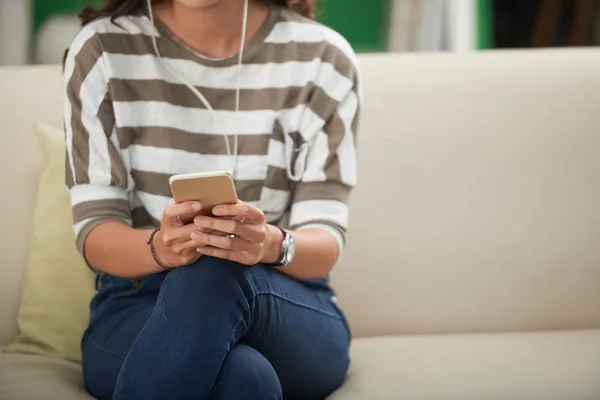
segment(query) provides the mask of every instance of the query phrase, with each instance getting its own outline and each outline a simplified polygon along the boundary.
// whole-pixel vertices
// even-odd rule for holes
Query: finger
[[[255,243],[262,243],[265,239],[266,235],[263,224],[252,224],[242,223],[238,233],[236,235],[243,239]]]
[[[260,222],[264,221],[264,214],[261,210],[247,202],[239,202],[235,204],[225,204],[214,207],[212,211],[215,216],[241,217],[247,220],[254,222]]]
[[[181,254],[185,252],[193,251],[196,252],[196,249],[202,246],[202,245],[197,242],[197,241],[190,239],[189,240],[173,246],[173,250],[177,253]]]
[[[225,233],[234,234],[249,241],[256,242],[263,242],[265,235],[263,224],[243,223],[237,222],[233,220],[229,220],[202,216],[195,217],[195,225],[207,233],[212,233],[212,231],[219,231],[220,234]]]
[[[247,237],[251,236],[250,224],[242,223],[237,222],[233,220],[209,217],[205,216],[197,216],[194,220],[194,224],[205,231],[210,231],[214,230],[237,235],[243,237]]]
[[[241,264],[248,265],[256,265],[255,257],[247,253],[243,252],[236,251],[223,249],[212,247],[202,247],[197,249],[197,252],[201,254],[218,258],[230,260]]]
[[[201,210],[201,204],[196,201],[190,201],[186,202],[171,204],[165,207],[164,211],[164,215],[171,224],[180,224],[180,219],[178,218],[182,215],[195,213]]]
[[[202,232],[193,232],[191,235],[191,239],[199,244],[229,250],[242,251],[254,254],[259,252],[258,245],[241,238],[207,234]]]
[[[183,226],[165,229],[161,229],[161,238],[164,243],[169,246],[182,242],[186,242],[190,240],[191,233],[198,229],[193,224],[189,224]]]

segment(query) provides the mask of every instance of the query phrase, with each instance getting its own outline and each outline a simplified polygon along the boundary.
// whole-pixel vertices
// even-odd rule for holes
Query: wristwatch
[[[281,251],[279,260],[274,266],[280,267],[284,267],[291,263],[294,257],[295,251],[295,242],[292,236],[288,232],[283,229],[278,227],[284,235],[284,239],[281,246]]]

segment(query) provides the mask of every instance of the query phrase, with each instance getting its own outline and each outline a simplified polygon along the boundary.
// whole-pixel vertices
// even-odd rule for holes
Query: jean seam
[[[343,316],[333,313],[305,304],[292,300],[282,295],[276,293],[270,292],[259,292],[253,297],[260,295],[270,295],[300,307],[308,309],[343,321]]]
[[[254,295],[251,297],[254,298],[259,295],[271,295],[280,299],[288,302],[297,306],[312,310],[337,319],[344,321],[344,316],[340,315],[341,311],[337,305],[333,304],[338,312],[338,314],[333,313],[310,306],[290,299],[284,296],[270,291],[258,290],[252,279],[246,279],[250,286]]]
[[[132,344],[125,357],[122,364],[121,369],[117,377],[115,384],[113,396],[113,399],[120,399],[123,397],[119,395],[122,391],[117,392],[117,388],[119,387],[119,383],[122,378],[123,367],[124,367],[130,352],[133,347],[139,339],[139,335],[145,328],[148,324],[150,320],[153,316],[156,311],[156,307],[150,316],[138,333],[138,335]],[[118,356],[119,355],[113,354],[114,356]]]
[[[167,315],[166,310],[161,298],[157,298],[156,303],[157,305],[160,309],[162,314],[166,321],[167,320],[169,319]]]
[[[156,305],[159,307],[161,312],[166,320],[168,320],[167,311],[166,313],[166,308],[163,301],[163,290],[162,290],[167,284],[170,280],[170,273],[167,273],[163,279],[160,286],[157,297],[156,298]]]
[[[250,303],[256,296],[255,294],[246,299],[248,305],[243,311],[238,322],[233,329],[230,337],[228,343],[228,347],[223,356],[220,363],[220,367],[211,385],[211,389],[209,393],[210,394],[214,388],[217,379],[224,362],[228,354],[232,347],[232,343],[234,343],[234,336],[237,329],[242,322],[244,318],[244,314],[248,311],[250,307]]]
[[[120,359],[121,360],[125,360],[126,356],[123,356],[115,352],[104,347],[92,339],[90,337],[91,344],[98,350],[104,353]]]

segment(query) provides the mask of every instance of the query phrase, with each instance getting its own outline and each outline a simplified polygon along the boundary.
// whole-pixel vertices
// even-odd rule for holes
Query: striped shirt
[[[223,134],[239,136],[239,152],[233,175],[240,200],[249,202],[262,210],[268,222],[292,229],[319,227],[334,234],[341,246],[347,228],[349,195],[356,182],[355,134],[359,104],[357,60],[349,44],[336,32],[286,9],[273,6],[265,23],[245,47],[240,81],[236,56],[221,60],[210,59],[195,53],[178,40],[157,20],[155,30],[148,17],[143,14],[118,18],[115,25],[108,19],[97,20],[84,27],[74,39],[65,63],[66,182],[70,192],[78,250],[82,251],[86,235],[99,224],[109,221],[121,221],[135,228],[158,227],[165,206],[173,202],[168,181],[173,174],[233,169],[233,157],[227,155]],[[197,88],[214,108],[213,115],[179,78]],[[240,85],[240,111],[234,111],[237,86]],[[154,54],[151,38],[154,34],[162,59]]]

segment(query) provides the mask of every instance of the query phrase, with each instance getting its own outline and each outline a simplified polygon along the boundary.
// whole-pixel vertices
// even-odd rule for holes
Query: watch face
[[[295,243],[293,239],[293,238],[290,237],[290,239],[287,250],[286,255],[286,263],[290,263],[293,260],[295,252]]]

